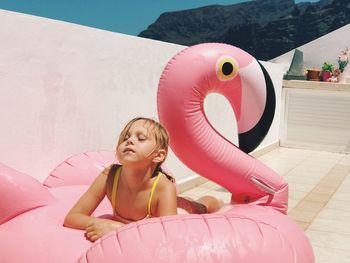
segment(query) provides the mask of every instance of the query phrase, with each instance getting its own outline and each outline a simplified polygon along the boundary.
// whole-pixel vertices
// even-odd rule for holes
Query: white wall
[[[327,61],[333,63],[337,68],[338,66],[337,59],[340,51],[345,49],[346,47],[350,47],[350,24],[349,24],[334,31],[315,40],[296,48],[303,52],[304,61],[304,65],[305,69],[310,68],[317,68],[321,69],[323,62]],[[271,60],[270,61],[275,63],[279,63],[283,65],[286,71],[288,70],[295,50],[293,50]]]
[[[183,46],[124,35],[63,22],[0,10],[0,92],[0,162],[26,173],[42,181],[57,164],[74,154],[91,150],[113,150],[119,133],[127,121],[136,116],[149,116],[157,119],[156,104],[156,96],[158,81],[163,68],[171,57],[184,48]],[[233,141],[236,128],[232,111],[218,96],[210,96],[206,102],[206,111],[218,130]],[[171,153],[166,166],[180,179],[193,174]],[[278,99],[280,96],[282,75],[280,66],[265,63],[275,83]],[[279,108],[274,125],[264,144],[267,145],[278,141]]]
[[[285,106],[283,121],[281,123],[281,145],[287,147],[324,151],[346,153],[350,154],[350,124],[349,120],[350,112],[350,84],[346,85],[344,84],[339,87],[334,87],[333,84],[324,85],[325,83],[312,82],[312,85],[308,85],[309,88],[298,88],[287,82],[283,89],[283,103]]]

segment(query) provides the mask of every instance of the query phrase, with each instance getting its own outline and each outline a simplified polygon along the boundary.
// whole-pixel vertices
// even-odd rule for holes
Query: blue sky
[[[158,18],[160,14],[164,12],[182,10],[215,4],[228,5],[247,1],[243,0],[224,0],[220,1],[200,0],[107,0],[98,1],[96,0],[0,0],[0,9],[8,10],[61,20],[121,33],[133,35],[136,35],[146,28]],[[306,2],[306,0],[297,0],[294,2]],[[318,2],[318,0],[308,0],[309,2]]]

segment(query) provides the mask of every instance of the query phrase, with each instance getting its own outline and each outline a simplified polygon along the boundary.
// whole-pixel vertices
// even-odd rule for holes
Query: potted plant
[[[328,62],[324,62],[322,66],[322,80],[324,81],[328,81],[328,80],[331,76],[332,73],[334,69],[334,65],[332,63]]]
[[[319,81],[320,79],[320,71],[321,73],[320,69],[314,68],[310,69],[307,69],[307,75],[306,73],[307,80],[314,81]]]

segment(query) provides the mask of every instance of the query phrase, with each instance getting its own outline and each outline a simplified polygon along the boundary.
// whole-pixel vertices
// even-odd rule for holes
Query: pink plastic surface
[[[1,195],[0,202],[0,224],[1,224],[21,214],[36,208],[44,206],[49,204],[54,201],[50,194],[38,181],[33,178],[12,169],[0,163],[0,191]]]
[[[216,214],[194,215],[181,215],[147,219],[127,225],[108,234],[92,244],[84,238],[84,231],[62,227],[64,216],[104,166],[115,161],[112,152],[102,157],[100,153],[83,154],[71,157],[56,168],[45,181],[46,187],[31,177],[16,171],[4,165],[0,165],[0,190],[6,198],[0,199],[0,263],[25,262],[180,262],[229,262],[248,263],[252,262],[269,263],[314,263],[314,257],[310,243],[301,229],[285,215],[287,198],[287,185],[282,178],[258,161],[246,155],[216,132],[209,124],[203,112],[203,98],[209,92],[219,92],[226,95],[237,115],[241,131],[248,131],[263,115],[258,111],[264,109],[264,101],[268,96],[262,91],[253,91],[260,82],[249,81],[248,75],[259,80],[259,68],[255,60],[247,53],[231,46],[218,44],[205,44],[186,49],[173,58],[163,73],[158,94],[158,107],[161,120],[170,131],[172,147],[177,154],[189,167],[230,190],[233,194],[233,201],[246,204],[230,205]],[[238,64],[237,76],[231,81],[219,82],[207,71],[210,65],[215,66],[215,58],[228,55],[234,58]],[[249,116],[248,98],[244,98],[243,86],[251,91],[246,94],[262,94],[251,100],[261,103]],[[109,202],[104,199],[93,215],[100,216],[112,211]],[[208,80],[212,89],[205,91]],[[199,82],[192,82],[194,77]],[[172,77],[175,72],[178,78]],[[184,59],[184,63],[176,64]],[[174,97],[172,102],[168,97]]]
[[[54,188],[47,188],[41,184],[32,177],[18,172],[1,164],[0,169],[0,191],[2,194],[5,189],[5,197],[11,198],[1,198],[0,207],[0,217],[9,219],[0,225],[0,263],[27,262],[73,262],[92,244],[84,238],[84,232],[63,227],[63,220],[68,211],[89,186],[85,185],[66,186]],[[95,212],[96,215],[101,215],[106,213],[110,213],[111,209],[108,201],[104,200]],[[8,207],[18,211],[17,216],[9,218],[7,217]],[[12,191],[15,187],[21,191]],[[22,202],[26,199],[33,202]],[[37,204],[41,196],[42,202]],[[8,189],[12,192],[6,191]]]
[[[69,158],[62,163],[57,166],[44,181],[44,185],[48,187],[56,187],[70,185],[90,185],[98,174],[105,168],[109,165],[113,163],[117,163],[115,152],[107,151],[100,151],[96,152],[86,152],[82,154],[73,156]]]

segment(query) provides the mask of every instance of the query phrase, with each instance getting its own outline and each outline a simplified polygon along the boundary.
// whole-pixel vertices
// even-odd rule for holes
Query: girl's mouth
[[[136,152],[131,148],[128,148],[128,147],[124,149],[123,153],[131,152],[134,153]]]

